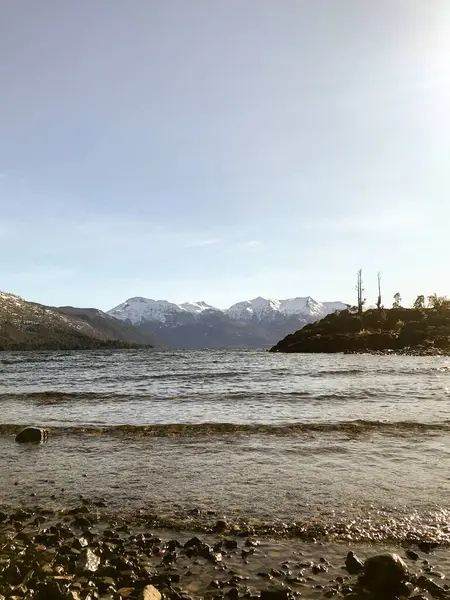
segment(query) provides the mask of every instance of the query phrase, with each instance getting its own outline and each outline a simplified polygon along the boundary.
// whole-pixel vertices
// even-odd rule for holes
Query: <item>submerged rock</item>
[[[402,583],[408,580],[409,576],[408,568],[406,564],[397,554],[389,553],[377,555],[368,558],[364,564],[364,572],[361,578],[361,582],[365,588],[377,594],[384,593],[395,596]]]
[[[427,591],[435,598],[449,598],[448,591],[440,586],[435,582],[431,579],[423,575],[421,575],[417,580],[417,584],[423,589]]]
[[[48,438],[48,430],[46,429],[35,427],[26,427],[17,434],[14,441],[21,443],[37,443],[46,441]]]
[[[287,589],[268,589],[264,590],[261,590],[260,595],[260,600],[289,600],[290,596],[290,591]]]

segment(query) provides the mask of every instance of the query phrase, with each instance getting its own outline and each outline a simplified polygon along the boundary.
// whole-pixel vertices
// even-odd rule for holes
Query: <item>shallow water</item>
[[[309,527],[315,523],[337,538],[403,540],[414,533],[449,542],[448,518],[450,482],[450,360],[445,357],[310,355],[288,355],[249,351],[167,352],[153,351],[116,351],[110,352],[46,353],[1,353],[0,358],[0,450],[2,457],[0,503],[36,503],[53,506],[73,504],[80,493],[94,498],[105,497],[109,506],[119,511],[149,510],[174,519],[190,514],[193,507],[210,509],[235,520],[249,520],[256,524],[284,522]],[[13,434],[27,423],[52,427],[49,441],[43,446],[24,446],[14,443]]]

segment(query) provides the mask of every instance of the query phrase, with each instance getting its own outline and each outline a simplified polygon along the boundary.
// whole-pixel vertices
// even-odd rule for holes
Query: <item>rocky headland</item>
[[[368,353],[422,355],[450,355],[450,309],[446,308],[437,309],[431,308],[417,309],[400,307],[389,309],[371,309],[359,313],[345,310],[331,314],[315,323],[308,324],[296,332],[287,336],[271,348],[271,352],[323,353]]]

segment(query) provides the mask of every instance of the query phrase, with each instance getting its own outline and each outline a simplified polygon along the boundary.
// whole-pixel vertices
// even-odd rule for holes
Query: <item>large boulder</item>
[[[390,553],[385,553],[370,557],[365,561],[363,574],[361,578],[361,582],[365,588],[376,594],[386,594],[386,597],[395,596],[397,591],[402,588],[403,582],[408,581],[409,576],[407,564],[396,554]]]
[[[32,442],[37,443],[46,441],[48,437],[48,430],[42,428],[34,427],[26,427],[17,434],[14,441],[21,443],[28,443]]]

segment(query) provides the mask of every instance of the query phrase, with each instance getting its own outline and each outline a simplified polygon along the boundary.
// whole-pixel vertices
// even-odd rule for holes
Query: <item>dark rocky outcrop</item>
[[[271,348],[271,352],[328,353],[361,353],[366,352],[381,353],[390,352],[410,354],[446,354],[450,352],[450,309],[425,309],[421,310],[400,308],[395,309],[381,310],[371,309],[359,314],[346,310],[331,314],[317,322],[305,326],[296,332],[289,335]]]
[[[14,441],[21,443],[40,443],[46,441],[48,438],[48,430],[46,429],[35,427],[26,427],[17,434]]]

